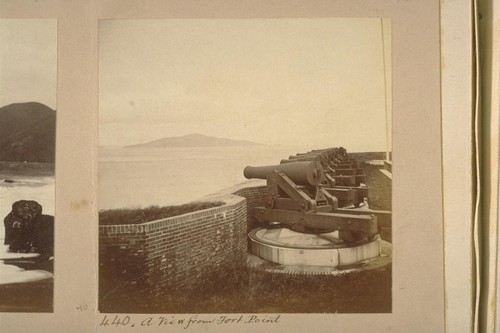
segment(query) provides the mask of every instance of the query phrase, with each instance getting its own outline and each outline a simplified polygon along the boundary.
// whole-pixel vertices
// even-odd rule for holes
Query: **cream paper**
[[[207,326],[201,325],[189,327],[192,332],[218,331],[265,332],[287,331],[294,332],[312,331],[385,332],[442,332],[445,328],[441,146],[439,2],[431,0],[413,1],[266,1],[238,2],[216,1],[70,1],[0,2],[0,17],[53,18],[58,19],[58,116],[57,121],[55,283],[54,314],[1,314],[0,330],[10,332],[41,332],[138,331],[143,332],[186,331],[183,327],[171,326],[99,327],[104,315],[97,313],[97,183],[98,107],[98,20],[118,18],[134,19],[171,18],[242,18],[357,17],[385,17],[392,21],[393,190],[393,312],[389,314],[282,314],[277,324]],[[131,321],[141,323],[149,316],[130,314]]]

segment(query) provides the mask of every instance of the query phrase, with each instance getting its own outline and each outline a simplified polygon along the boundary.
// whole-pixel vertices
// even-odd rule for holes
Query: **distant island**
[[[56,111],[43,104],[34,102],[11,104],[0,108],[0,161],[17,162],[34,162],[55,163]]]
[[[244,146],[257,146],[263,144],[242,140],[236,140],[224,138],[219,138],[196,133],[177,137],[167,137],[142,144],[140,144],[125,146],[125,148],[155,148],[178,147],[221,147]]]

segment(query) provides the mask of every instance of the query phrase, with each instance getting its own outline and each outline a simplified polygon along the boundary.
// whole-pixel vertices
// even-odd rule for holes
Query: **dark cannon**
[[[358,207],[368,195],[366,187],[362,185],[366,179],[362,168],[342,168],[336,169],[333,167],[318,155],[301,155],[294,159],[284,159],[280,161],[280,164],[298,163],[296,161],[315,161],[321,164],[324,174],[323,187],[331,194],[337,197],[340,207],[354,205]]]
[[[270,166],[252,167],[245,167],[244,174],[246,178],[252,178],[267,179],[267,192],[265,196],[265,207],[255,207],[255,215],[258,221],[269,224],[278,223],[287,226],[296,231],[303,232],[315,232],[319,233],[339,230],[339,237],[347,242],[353,242],[377,235],[377,219],[375,215],[362,212],[358,214],[344,213],[338,213],[338,199],[321,186],[325,181],[324,173],[320,163],[313,161],[311,162],[297,162]]]
[[[255,178],[264,179],[275,170],[285,173],[291,180],[297,184],[304,185],[317,185],[325,180],[324,172],[323,169],[319,163],[315,161],[306,162],[302,161],[300,162],[296,162],[285,164],[266,166],[261,166],[257,167],[247,166],[244,170],[244,176],[248,179]]]
[[[337,154],[339,152],[339,148],[326,148],[322,149],[314,149],[309,152],[318,153],[322,153],[324,152],[332,154]]]
[[[321,163],[324,159],[319,155],[305,155],[301,156],[291,156],[287,159],[282,159],[280,163],[281,164],[296,162],[305,161],[305,162],[310,161],[316,161]]]
[[[359,165],[358,161],[354,159],[349,159],[346,150],[342,148],[332,148],[328,149],[311,151],[307,153],[299,153],[295,155],[292,155],[287,159],[280,160],[280,164],[291,163],[297,161],[318,161],[323,167],[326,177],[331,185],[357,187],[366,181],[366,177],[363,173],[363,169]]]

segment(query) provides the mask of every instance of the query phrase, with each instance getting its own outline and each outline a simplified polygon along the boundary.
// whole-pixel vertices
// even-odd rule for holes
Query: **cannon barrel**
[[[324,164],[329,162],[330,158],[324,154],[302,154],[304,155],[289,156],[288,160],[303,161],[320,161]]]
[[[324,156],[328,156],[329,159],[331,159],[338,154],[339,151],[338,148],[329,148],[331,149],[315,150],[311,150],[310,153],[315,154],[320,153],[326,155]]]
[[[315,161],[322,162],[323,158],[322,160],[321,156],[308,156],[304,155],[296,158],[290,159],[282,159],[280,162],[280,164],[288,163],[292,163],[308,161]]]
[[[284,174],[294,182],[299,185],[312,185],[314,186],[320,184],[325,178],[323,169],[320,163],[313,161],[308,162],[295,162],[277,165],[252,167],[254,166],[247,166],[244,170],[244,176],[248,179],[255,178],[262,179],[266,179],[268,175],[272,173],[276,170]]]
[[[324,153],[298,153],[295,155],[291,155],[290,154],[289,159],[298,159],[306,157],[319,157],[324,156]]]
[[[338,152],[338,148],[325,148],[321,149],[314,149],[310,151],[314,153],[317,152],[329,152],[333,153]]]

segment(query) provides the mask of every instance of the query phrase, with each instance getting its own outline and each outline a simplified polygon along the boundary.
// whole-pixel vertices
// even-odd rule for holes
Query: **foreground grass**
[[[205,209],[221,206],[225,203],[221,201],[214,202],[199,202],[191,203],[175,206],[168,206],[162,207],[156,206],[152,206],[145,208],[116,209],[110,210],[103,210],[99,212],[99,225],[135,224],[138,224],[166,218],[180,215]]]
[[[357,272],[342,276],[334,276],[316,275],[316,276],[276,274],[250,270],[246,267],[234,268],[215,274],[207,274],[197,288],[180,290],[176,289],[167,291],[156,299],[148,299],[129,292],[128,288],[124,287],[109,294],[101,286],[99,310],[105,313],[269,313],[390,313],[392,309],[392,271],[391,266],[369,271]]]

